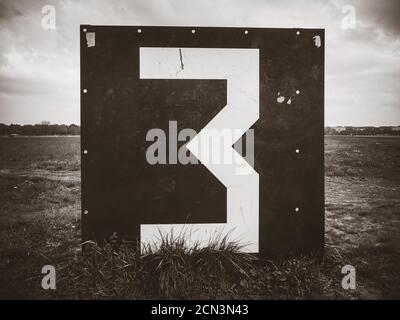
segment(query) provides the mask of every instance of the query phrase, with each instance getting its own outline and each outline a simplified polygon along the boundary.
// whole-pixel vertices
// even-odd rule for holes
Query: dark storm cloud
[[[363,19],[363,14],[365,14],[365,18],[377,26],[380,26],[388,33],[398,36],[400,35],[400,0],[383,0],[379,1],[363,1],[364,5],[360,6],[360,11],[361,19]]]
[[[22,15],[22,12],[17,9],[14,4],[13,1],[1,0],[0,3],[0,20],[10,18],[14,16]]]

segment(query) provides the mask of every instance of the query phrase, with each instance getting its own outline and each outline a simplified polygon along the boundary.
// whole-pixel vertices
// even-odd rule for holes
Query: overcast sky
[[[79,78],[79,24],[202,26],[221,26],[326,28],[326,84],[325,125],[400,125],[400,0],[281,0],[277,1],[267,0],[119,0],[65,0],[61,1],[21,0],[0,0],[0,123],[36,123],[45,120],[55,123],[79,123]],[[42,26],[42,7],[49,4],[56,8],[56,30],[45,30]],[[342,28],[342,20],[349,14],[341,12],[344,5],[352,5],[356,10],[356,29],[346,29]]]

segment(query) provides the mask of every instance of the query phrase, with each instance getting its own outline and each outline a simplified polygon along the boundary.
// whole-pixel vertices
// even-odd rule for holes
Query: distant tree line
[[[56,124],[51,124],[48,122],[44,121],[39,124],[31,125],[24,125],[12,124],[8,125],[4,124],[0,124],[0,135],[9,135],[13,136],[16,135],[29,136],[52,135],[80,135],[80,126],[73,124],[68,125],[60,124],[62,125]]]
[[[325,134],[328,135],[369,135],[373,136],[378,135],[400,135],[400,126],[386,126],[374,127],[370,126],[364,127],[339,126],[337,127],[325,127]]]
[[[73,124],[68,125],[62,124],[52,124],[46,121],[42,121],[40,124],[30,125],[24,125],[12,124],[8,125],[4,124],[0,124],[0,135],[16,135],[29,136],[52,135],[80,135],[80,126]],[[400,126],[363,127],[337,126],[335,127],[325,127],[325,134],[328,135],[400,135]]]

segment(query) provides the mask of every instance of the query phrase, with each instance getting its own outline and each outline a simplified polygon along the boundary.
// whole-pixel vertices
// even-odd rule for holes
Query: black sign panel
[[[188,226],[203,239],[214,232],[230,232],[230,228],[239,230],[236,239],[249,244],[247,251],[269,256],[292,253],[323,253],[324,238],[324,30],[316,29],[221,28],[96,26],[84,25],[81,29],[81,102],[82,190],[82,214],[83,238],[103,241],[116,232],[120,238],[145,242],[154,240],[154,231],[166,226]],[[222,164],[209,164],[185,144],[205,128],[221,128],[225,125],[236,130],[238,135],[251,131],[255,139],[246,135],[238,142],[233,138],[236,151],[242,144],[242,153],[251,169],[251,178],[237,178]],[[215,140],[208,147],[215,150]],[[232,156],[241,161],[233,151]]]

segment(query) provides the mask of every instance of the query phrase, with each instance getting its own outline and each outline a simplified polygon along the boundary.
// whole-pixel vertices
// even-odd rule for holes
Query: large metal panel
[[[81,90],[82,194],[82,227],[84,240],[95,239],[102,241],[115,232],[122,238],[139,241],[146,225],[181,224],[191,225],[226,224],[230,208],[226,187],[204,164],[150,164],[146,159],[146,151],[152,142],[146,140],[147,133],[154,128],[163,129],[167,134],[167,159],[177,151],[168,150],[176,132],[172,124],[177,123],[177,133],[186,128],[194,129],[197,133],[224,109],[232,92],[222,70],[227,63],[209,59],[209,65],[205,64],[207,51],[218,52],[218,60],[227,53],[226,60],[234,62],[231,70],[241,70],[245,88],[248,84],[245,64],[249,63],[248,72],[256,64],[257,70],[259,96],[251,98],[242,93],[243,101],[257,101],[259,116],[251,127],[254,131],[254,169],[258,176],[257,192],[249,192],[251,209],[257,211],[257,221],[249,227],[259,242],[249,251],[268,256],[300,252],[322,254],[324,242],[324,40],[324,30],[314,29],[219,28],[102,26],[82,25],[81,30]],[[212,67],[209,79],[207,75],[191,78],[187,70],[192,64],[198,75]],[[168,53],[175,54],[178,71],[168,69]],[[242,52],[256,53],[239,61],[241,50],[232,50],[232,61],[229,51],[215,49],[250,49]],[[158,71],[166,73],[171,72],[171,76],[151,76]],[[242,227],[248,223],[247,212],[243,213]],[[204,58],[196,65],[195,54]],[[178,149],[186,142],[178,141]],[[259,206],[253,206],[255,197]]]

